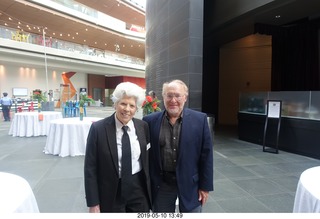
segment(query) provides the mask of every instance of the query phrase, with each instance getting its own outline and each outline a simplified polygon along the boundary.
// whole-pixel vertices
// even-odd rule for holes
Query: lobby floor
[[[214,185],[215,191],[210,193],[210,198],[202,211],[206,213],[292,213],[295,193],[300,174],[309,167],[320,166],[320,160],[281,151],[277,154],[262,152],[262,146],[238,140],[237,131],[234,127],[216,127],[214,135]],[[42,153],[46,140],[46,136],[36,137],[13,137],[8,134],[11,123],[0,120],[0,171],[16,174],[26,179],[32,188],[38,203],[40,213],[83,213],[88,212],[84,195],[84,183],[83,174],[84,156],[68,157],[60,157]],[[90,107],[87,112],[88,116],[105,117],[113,113],[113,109],[109,107]],[[136,116],[141,118],[141,113]]]

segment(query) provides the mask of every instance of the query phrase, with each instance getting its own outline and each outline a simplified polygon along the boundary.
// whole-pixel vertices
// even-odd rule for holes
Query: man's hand
[[[89,213],[100,213],[100,206],[99,205],[95,205],[97,206],[89,207]]]
[[[204,205],[207,201],[209,196],[209,192],[208,191],[200,190],[199,191],[199,199],[197,200],[201,201],[201,204]]]

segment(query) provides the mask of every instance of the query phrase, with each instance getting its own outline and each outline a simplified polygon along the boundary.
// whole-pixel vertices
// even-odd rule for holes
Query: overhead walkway
[[[93,49],[86,46],[49,39],[53,41],[46,46],[41,45],[41,40],[39,43],[39,35],[30,35],[27,41],[23,41],[13,40],[11,36],[12,33],[16,33],[16,30],[12,29],[6,29],[0,26],[0,64],[17,63],[20,65],[24,65],[38,67],[44,67],[44,59],[46,58],[48,67],[53,67],[57,69],[74,69],[74,71],[80,72],[105,75],[107,74],[111,76],[130,76],[145,78],[145,68],[144,61],[135,57],[131,57],[121,54]]]

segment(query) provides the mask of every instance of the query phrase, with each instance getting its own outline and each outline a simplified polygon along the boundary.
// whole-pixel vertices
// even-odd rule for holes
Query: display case
[[[245,93],[241,93],[239,99],[239,112],[260,114],[262,115],[266,115],[266,106],[267,100],[282,100],[282,111],[281,113],[282,117],[288,117],[305,119],[320,120],[320,91],[284,91],[282,92],[263,92]]]
[[[266,106],[268,100],[278,100],[282,101],[281,116],[281,124],[279,136],[279,149],[315,158],[320,159],[320,91],[284,91],[282,92],[263,92],[241,93],[239,97],[238,130],[239,139],[250,142],[262,145],[263,141],[267,110]],[[277,121],[271,121],[270,126],[267,131],[268,135],[267,140],[267,144],[273,146],[276,141],[276,135],[271,134],[276,132]]]

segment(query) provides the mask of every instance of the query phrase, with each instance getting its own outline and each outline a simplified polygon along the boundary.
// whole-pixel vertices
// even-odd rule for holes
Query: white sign
[[[268,101],[268,117],[271,118],[280,118],[281,114],[280,115],[281,111],[281,101]]]
[[[12,92],[14,96],[28,96],[28,89],[26,88],[13,88],[13,92]]]

